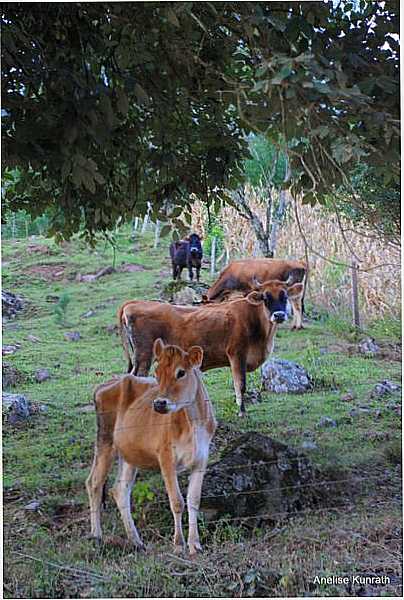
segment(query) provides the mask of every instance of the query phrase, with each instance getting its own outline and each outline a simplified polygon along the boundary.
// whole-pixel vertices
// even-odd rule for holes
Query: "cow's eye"
[[[184,370],[180,369],[179,369],[177,373],[177,379],[184,377],[186,373],[185,372]]]

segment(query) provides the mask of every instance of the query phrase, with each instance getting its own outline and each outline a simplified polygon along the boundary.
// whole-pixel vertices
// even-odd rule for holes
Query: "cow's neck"
[[[206,422],[211,416],[211,412],[210,402],[203,384],[200,373],[196,373],[197,381],[197,390],[195,396],[195,401],[191,405],[184,409],[187,415],[191,427],[206,426]]]

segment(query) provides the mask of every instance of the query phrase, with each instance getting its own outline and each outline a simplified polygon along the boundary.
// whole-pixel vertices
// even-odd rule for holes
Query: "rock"
[[[268,359],[261,368],[262,379],[265,389],[271,392],[280,393],[303,393],[313,388],[313,384],[308,374],[305,369],[294,362],[282,359]]]
[[[122,263],[118,269],[119,272],[137,272],[144,271],[150,269],[140,264],[134,263]]]
[[[17,343],[13,344],[7,345],[2,346],[2,355],[11,355],[18,351],[21,347],[21,344]]]
[[[40,506],[40,502],[34,500],[27,504],[28,505],[24,506],[24,510],[32,511],[36,511],[38,510]]]
[[[16,394],[2,393],[2,410],[6,417],[7,422],[13,425],[21,422],[29,418],[33,413],[32,406],[29,400],[24,396],[20,394]]]
[[[51,378],[51,375],[48,369],[44,368],[40,369],[38,369],[35,373],[35,380],[39,383],[46,381]]]
[[[337,424],[335,420],[329,417],[323,415],[317,425],[319,427],[335,427],[338,425]]]
[[[168,282],[163,288],[160,294],[160,298],[163,300],[178,304],[189,304],[196,303],[198,304],[202,302],[202,297],[210,287],[200,282],[194,282],[179,280]],[[183,290],[187,290],[184,294],[180,294]]]
[[[314,470],[308,458],[293,449],[258,432],[248,432],[235,439],[220,460],[209,466],[203,482],[201,509],[209,520],[225,514],[234,517],[254,516],[265,515],[277,519],[311,504],[316,496],[313,486],[306,484],[314,482]]]
[[[198,296],[194,289],[190,287],[186,287],[181,290],[173,294],[173,303],[179,305],[191,305],[195,302],[199,301]]]
[[[3,388],[13,387],[20,383],[24,381],[26,377],[23,373],[11,365],[3,362],[2,365],[2,382]]]
[[[355,393],[351,390],[350,389],[347,393],[342,396],[341,397],[341,401],[346,402],[350,402],[354,400],[356,396],[355,397]]]
[[[96,315],[96,311],[91,309],[90,310],[86,312],[79,316],[82,318],[89,318]]]
[[[31,334],[30,334],[28,335],[27,336],[27,340],[32,342],[33,343],[37,343],[41,341],[39,338]]]
[[[22,311],[24,307],[24,302],[22,298],[10,292],[3,290],[1,294],[2,296],[2,313],[3,317],[11,318],[15,318],[18,312]]]
[[[50,294],[44,297],[46,302],[54,303],[58,303],[60,299],[60,296],[56,295],[52,295]]]
[[[76,275],[75,280],[78,282],[92,282],[106,275],[108,275],[116,272],[115,268],[111,266],[103,268],[96,273],[92,274],[87,274],[83,275],[79,273]]]
[[[119,334],[119,329],[118,325],[115,324],[111,324],[105,327],[106,332],[110,335],[117,334]]]
[[[373,356],[377,354],[380,350],[380,348],[375,342],[373,338],[366,338],[359,343],[358,346],[359,353],[366,355]]]
[[[376,384],[371,392],[370,397],[373,399],[391,395],[395,393],[399,393],[401,390],[401,386],[394,383],[388,380],[385,380]]]
[[[314,441],[306,440],[302,442],[301,446],[302,450],[310,451],[317,450],[318,448],[317,444]]]
[[[79,341],[81,338],[81,334],[78,332],[68,332],[64,333],[65,340],[66,339],[70,341]]]

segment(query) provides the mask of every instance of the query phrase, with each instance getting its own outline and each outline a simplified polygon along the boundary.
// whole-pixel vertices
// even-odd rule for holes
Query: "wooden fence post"
[[[157,220],[155,226],[155,232],[154,245],[154,249],[157,249],[159,241],[160,235],[160,222],[161,221]]]
[[[216,252],[216,237],[213,237],[212,239],[211,250],[211,265],[210,272],[211,276],[214,276],[215,272]]]
[[[352,269],[351,267],[352,275],[352,304],[353,324],[357,330],[360,328],[360,320],[359,305],[358,282],[358,268],[359,270],[358,264],[354,261],[352,261]]]

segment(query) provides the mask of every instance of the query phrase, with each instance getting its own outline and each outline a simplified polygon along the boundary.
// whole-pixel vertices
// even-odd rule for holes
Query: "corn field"
[[[309,259],[309,279],[307,297],[313,304],[347,319],[351,320],[352,272],[351,263],[356,262],[359,267],[359,302],[361,317],[364,322],[380,317],[399,316],[401,304],[400,250],[377,238],[370,232],[352,232],[352,225],[332,213],[326,214],[321,206],[314,207],[297,204],[298,222],[295,213],[294,203],[291,198],[285,221],[279,231],[277,248],[275,256],[281,258]],[[260,256],[254,234],[247,219],[243,218],[233,207],[227,205],[221,209],[218,218],[223,230],[225,251],[222,255],[219,267],[223,268],[228,261],[237,258]],[[193,207],[193,228],[205,238],[207,233],[206,209],[197,201]],[[263,219],[265,210],[250,191],[250,207]]]

